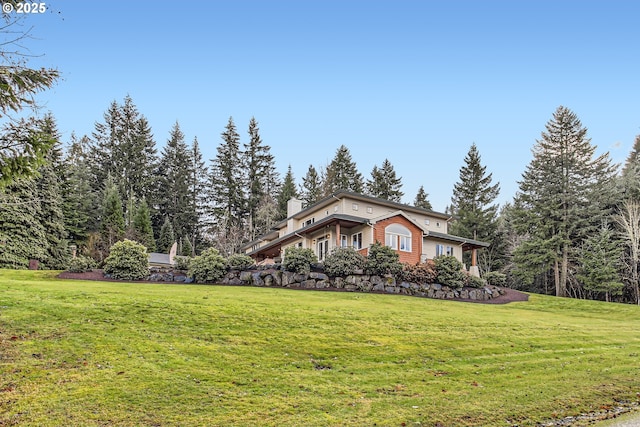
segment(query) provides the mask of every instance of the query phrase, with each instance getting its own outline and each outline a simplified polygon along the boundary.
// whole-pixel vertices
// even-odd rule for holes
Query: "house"
[[[487,243],[448,234],[449,215],[386,200],[346,191],[339,191],[305,208],[301,200],[289,199],[287,218],[274,226],[270,232],[247,244],[243,248],[246,254],[254,258],[257,262],[269,258],[277,259],[282,257],[286,248],[294,246],[312,249],[321,262],[334,247],[352,247],[366,256],[370,245],[378,241],[394,249],[399,255],[399,260],[404,263],[415,264],[440,255],[452,255],[461,261],[463,252],[472,251],[470,274],[478,275],[476,250],[490,245]]]

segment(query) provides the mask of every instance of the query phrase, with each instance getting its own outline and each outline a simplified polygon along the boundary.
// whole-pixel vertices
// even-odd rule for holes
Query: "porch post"
[[[340,247],[340,223],[336,223],[336,243],[335,247]]]
[[[471,266],[474,267],[477,265],[477,249],[475,248],[472,249]]]

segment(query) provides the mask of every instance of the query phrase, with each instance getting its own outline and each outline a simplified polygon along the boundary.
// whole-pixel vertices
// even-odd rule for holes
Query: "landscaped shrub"
[[[192,258],[189,264],[189,270],[188,275],[193,278],[195,282],[202,283],[206,283],[217,282],[223,277],[227,270],[227,262],[217,249],[213,248],[208,248],[199,256]]]
[[[80,273],[89,271],[96,267],[96,262],[91,258],[83,255],[79,255],[78,257],[72,258],[70,262],[67,270],[70,272]]]
[[[440,284],[455,288],[462,288],[465,284],[466,278],[466,274],[463,270],[463,265],[458,259],[453,256],[439,256],[434,259],[435,267],[437,274],[436,281]]]
[[[149,276],[148,261],[148,256],[146,247],[139,243],[126,239],[126,240],[118,242],[111,246],[109,255],[104,262],[104,272],[112,277],[116,279],[133,280],[139,280]]]
[[[297,273],[309,273],[311,268],[311,264],[315,263],[318,261],[316,256],[311,249],[307,248],[294,247],[290,247],[285,250],[283,265],[284,270]]]
[[[506,285],[506,282],[507,278],[505,274],[500,272],[488,272],[483,275],[483,277],[487,282],[489,285],[498,286],[502,287]]]
[[[433,260],[428,260],[425,262],[413,265],[406,264],[403,266],[402,277],[404,281],[423,284],[430,284],[435,282],[437,274],[435,268],[435,264]]]
[[[346,247],[334,248],[324,261],[324,269],[326,274],[333,277],[340,276],[347,276],[353,274],[358,270],[363,270],[366,262],[366,258],[354,249]]]
[[[466,282],[466,286],[474,288],[481,288],[487,285],[487,283],[485,279],[476,276],[468,275],[467,278]]]
[[[254,265],[254,260],[250,256],[243,254],[231,254],[227,259],[227,263],[230,268],[238,270],[242,270],[250,267]]]
[[[190,268],[189,267],[191,261],[191,257],[187,256],[176,256],[174,259],[174,268],[177,270],[186,271]]]
[[[367,274],[380,275],[390,274],[391,275],[399,275],[402,271],[403,266],[399,261],[399,256],[394,250],[387,246],[384,246],[378,242],[376,242],[370,247],[365,267]]]

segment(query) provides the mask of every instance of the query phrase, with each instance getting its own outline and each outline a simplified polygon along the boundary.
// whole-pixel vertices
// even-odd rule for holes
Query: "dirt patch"
[[[517,302],[528,301],[529,295],[519,291],[508,288],[503,288],[504,294],[490,300],[482,301],[466,299],[456,299],[451,301],[469,302],[473,303],[488,304],[506,304],[512,302]],[[58,277],[62,279],[75,279],[84,280],[107,281],[111,281],[118,282],[119,280],[105,278],[102,270],[92,270],[92,271],[80,273],[74,273],[66,271],[59,274]],[[345,291],[341,289],[327,288],[326,291]],[[160,283],[175,283],[173,282],[157,282]]]

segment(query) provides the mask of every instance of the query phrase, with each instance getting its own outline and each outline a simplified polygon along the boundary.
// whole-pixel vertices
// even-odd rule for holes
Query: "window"
[[[430,225],[430,220],[429,219],[425,219],[425,225]]]
[[[362,233],[359,233],[352,235],[352,247],[357,250],[362,249]]]
[[[400,224],[391,224],[385,228],[385,244],[393,249],[407,252],[411,252],[411,233],[409,229]]]
[[[436,222],[436,227],[440,228],[439,227],[441,226],[440,222]]]
[[[411,237],[409,236],[399,236],[400,246],[400,250],[402,251],[411,252]]]
[[[348,240],[347,235],[341,234],[340,239],[341,244],[339,245],[342,247],[347,247],[348,245]]]
[[[446,249],[446,254],[450,256],[453,256],[454,254],[454,248],[450,246],[447,246]]]
[[[303,247],[303,243],[301,242],[300,241],[297,245],[298,248],[302,248]]]
[[[310,225],[314,223],[315,222],[315,218],[312,218],[308,220],[304,223],[303,227],[309,226]]]
[[[385,244],[391,248],[397,250],[397,241],[398,236],[394,234],[385,233]]]
[[[358,209],[358,205],[357,203],[353,203],[352,206],[352,210],[357,211]]]
[[[373,208],[371,207],[367,207],[367,213],[371,214],[372,212],[373,214]]]
[[[334,212],[337,212],[338,210],[338,206],[336,206],[338,205],[334,206]]]
[[[444,246],[441,244],[436,244],[436,257],[444,254]]]

